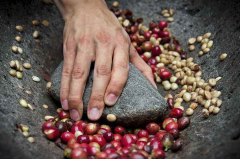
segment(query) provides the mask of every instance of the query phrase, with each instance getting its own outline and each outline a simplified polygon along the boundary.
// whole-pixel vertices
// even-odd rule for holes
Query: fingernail
[[[68,101],[67,100],[63,100],[62,103],[62,107],[64,110],[68,110]]]
[[[114,105],[116,103],[117,97],[117,96],[113,94],[109,94],[107,97],[106,101],[107,103],[107,105]]]
[[[92,120],[98,120],[99,118],[99,109],[97,108],[91,108],[89,114],[89,118]]]
[[[75,109],[71,109],[70,111],[70,115],[72,119],[76,121],[81,119],[80,118],[78,111]]]
[[[157,86],[154,80],[152,79],[151,78],[151,82],[153,86],[157,89]]]

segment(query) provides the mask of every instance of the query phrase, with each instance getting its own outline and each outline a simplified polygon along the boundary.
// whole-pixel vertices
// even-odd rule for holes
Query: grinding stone
[[[106,121],[107,114],[115,114],[117,118],[116,123],[126,126],[139,126],[156,120],[161,119],[165,116],[167,109],[167,102],[149,82],[139,70],[130,63],[129,77],[120,97],[115,105],[111,107],[106,106],[103,112],[102,118]],[[55,71],[52,76],[52,81],[53,85],[50,90],[50,94],[52,95],[54,99],[60,101],[60,83],[62,68],[63,64],[61,63]],[[90,72],[89,77],[86,84],[85,92],[83,97],[84,107],[84,113],[86,114],[89,99],[91,94],[91,90],[93,83],[93,68]]]

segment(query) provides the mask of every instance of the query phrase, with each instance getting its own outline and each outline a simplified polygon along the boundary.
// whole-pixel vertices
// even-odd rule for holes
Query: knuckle
[[[107,92],[110,92],[118,96],[118,94],[119,96],[121,92],[125,83],[123,82],[113,81],[114,85],[109,87],[109,91]]]
[[[63,67],[62,76],[65,77],[70,77],[71,73],[71,72],[70,68],[65,67],[64,69]]]
[[[122,29],[121,28],[121,31],[117,31],[116,37],[117,41],[120,45],[125,45],[130,43],[130,41],[128,37],[123,34]]]
[[[91,100],[95,102],[99,102],[97,103],[103,102],[103,100],[104,96],[101,94],[94,94],[91,96]]]
[[[104,64],[97,66],[97,74],[100,75],[110,75],[111,71],[111,68],[108,66]]]
[[[66,40],[64,43],[64,48],[65,46],[66,50],[71,50],[75,48],[76,44],[74,40]]]
[[[117,69],[121,69],[124,70],[129,71],[129,64],[128,63],[124,61],[119,61],[121,62],[117,63],[116,67]]]
[[[63,96],[68,93],[69,89],[70,88],[61,88],[60,92],[61,96]]]
[[[70,56],[75,54],[76,46],[76,42],[73,40],[66,40],[64,43],[63,48],[64,46],[64,58],[66,56]]]
[[[60,96],[61,100],[67,99],[67,95],[69,91],[69,88],[61,88],[60,91]]]
[[[99,42],[103,44],[108,44],[110,40],[110,36],[108,32],[107,34],[107,32],[103,30],[99,30],[96,35],[95,39]]]
[[[89,46],[91,42],[91,36],[88,34],[83,34],[85,35],[81,35],[79,39],[79,44],[82,46]]]
[[[82,102],[82,99],[78,96],[69,96],[68,99],[69,103],[73,105],[77,105]]]
[[[75,79],[81,79],[85,74],[85,70],[80,67],[76,67],[78,68],[74,68],[72,74],[72,78]]]

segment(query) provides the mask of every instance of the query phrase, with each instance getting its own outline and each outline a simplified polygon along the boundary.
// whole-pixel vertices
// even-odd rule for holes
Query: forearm
[[[58,8],[61,13],[62,16],[65,21],[70,17],[76,12],[79,11],[85,12],[90,11],[96,9],[96,7],[100,9],[101,8],[107,8],[107,6],[105,2],[105,0],[54,0],[54,2]]]

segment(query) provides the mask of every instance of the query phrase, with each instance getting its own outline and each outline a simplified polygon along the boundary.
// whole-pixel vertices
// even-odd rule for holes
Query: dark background
[[[56,6],[43,4],[40,0],[8,1],[1,0],[0,3],[0,114],[0,159],[11,158],[62,158],[62,150],[55,146],[55,144],[47,140],[41,132],[41,126],[44,121],[44,115],[56,115],[55,111],[59,104],[54,102],[45,89],[46,81],[44,81],[43,70],[47,72],[52,73],[62,59],[62,32],[64,25]],[[168,25],[172,30],[174,36],[178,38],[186,50],[187,48],[187,39],[201,35],[207,32],[211,32],[214,43],[210,53],[199,58],[197,55],[197,50],[187,55],[194,57],[195,61],[201,65],[204,79],[215,78],[219,76],[223,77],[215,88],[222,91],[223,104],[219,114],[210,116],[207,120],[203,119],[200,113],[200,108],[194,113],[190,127],[183,131],[181,136],[185,141],[184,149],[177,153],[167,152],[167,158],[240,158],[239,146],[240,144],[240,92],[240,79],[240,62],[239,58],[240,34],[240,2],[237,0],[167,0],[119,0],[120,8],[128,8],[132,10],[135,16],[144,18],[146,24],[151,21],[157,21],[164,19],[160,14],[161,9],[172,8],[175,10],[175,21]],[[9,63],[12,60],[20,59],[20,55],[12,53],[11,48],[12,44],[24,48],[24,54],[21,56],[24,60],[33,64],[32,69],[23,72],[23,80],[11,77],[8,72],[10,70]],[[30,135],[34,137],[36,141],[35,143],[29,143],[25,137],[16,130],[16,123],[22,123],[30,126]],[[20,98],[24,98],[34,106],[35,110],[33,111],[21,107],[18,102]],[[35,19],[41,21],[45,19],[51,23],[48,27],[40,26],[32,26],[31,22]],[[41,45],[35,42],[32,36],[33,30],[40,30],[40,35]],[[34,83],[30,77],[34,75],[38,76],[43,80],[39,83]],[[29,95],[19,89],[18,84],[23,86],[27,90],[32,91],[33,95]],[[20,33],[15,30],[15,25],[22,25],[24,28],[24,32]],[[219,57],[222,53],[228,53],[226,61],[220,62]],[[22,34],[22,42],[19,44],[14,40],[15,36]],[[47,104],[49,109],[42,108],[42,104]],[[112,4],[113,0],[107,0],[107,3]],[[166,92],[159,91],[164,95]],[[201,47],[196,44],[196,48]]]

